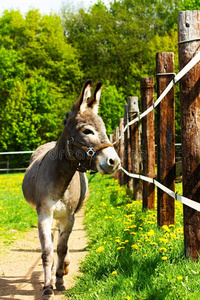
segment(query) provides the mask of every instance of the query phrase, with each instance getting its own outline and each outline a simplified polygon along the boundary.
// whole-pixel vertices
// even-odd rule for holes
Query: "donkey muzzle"
[[[101,155],[99,155],[99,158],[97,162],[97,168],[100,174],[111,174],[115,172],[119,169],[120,163],[120,159],[115,150],[114,147],[107,147],[101,151]]]

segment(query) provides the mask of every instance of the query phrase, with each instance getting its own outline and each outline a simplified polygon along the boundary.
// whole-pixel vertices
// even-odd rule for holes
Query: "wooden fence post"
[[[130,167],[130,151],[131,153],[130,146],[130,134],[129,129],[128,127],[124,134],[124,165],[125,169],[129,172],[131,172]],[[124,107],[124,125],[125,127],[128,122],[128,104],[125,104]],[[129,188],[130,182],[130,177],[128,177],[125,173],[124,176],[124,182]]]
[[[158,106],[158,123],[157,146],[157,159],[158,177],[158,181],[173,191],[175,191],[175,123],[175,106],[174,87],[169,92],[164,98]],[[166,87],[173,78],[174,66],[174,54],[170,52],[162,53],[164,52],[159,52],[156,56],[156,70],[157,74],[158,96],[163,92]],[[158,210],[158,225],[160,226],[174,224],[175,220],[175,214],[174,199],[168,195],[158,188],[158,202],[157,206]]]
[[[180,95],[181,113],[182,157],[183,179],[183,195],[197,202],[200,202],[200,61],[180,80]],[[178,13],[178,27],[179,49],[179,69],[181,70],[191,59],[196,54],[200,51],[200,43],[199,39],[200,35],[200,11],[183,11]],[[185,251],[186,258],[190,256],[194,259],[198,259],[200,252],[200,212],[197,211],[184,205],[184,229]]]
[[[116,127],[115,130],[115,142],[116,142],[114,146],[115,149],[118,155],[119,155],[119,127]],[[118,169],[118,171],[114,173],[114,179],[119,181],[120,172]]]
[[[121,136],[120,140],[119,141],[119,155],[121,162],[122,166],[124,167],[123,161],[124,155],[124,136],[123,132],[124,126],[124,120],[125,119],[121,118],[119,120],[119,136]],[[119,183],[121,186],[124,185],[124,172],[120,170]]]
[[[140,137],[140,130],[139,132],[140,123],[136,122],[129,127],[130,131],[130,137],[131,157],[131,172],[139,174],[140,172],[141,158]],[[138,99],[138,97],[130,96],[127,98],[128,106],[129,121],[133,120],[134,118],[138,116],[139,112]],[[138,200],[142,199],[142,182],[138,179],[133,179],[133,198],[134,200]]]
[[[142,150],[143,170],[143,174],[148,177],[155,178],[155,135],[154,114],[154,110],[142,119]],[[154,102],[154,77],[147,77],[145,78],[141,78],[140,84],[141,90],[142,108],[142,112],[148,109]],[[143,210],[148,209],[155,209],[155,188],[154,184],[143,181]]]

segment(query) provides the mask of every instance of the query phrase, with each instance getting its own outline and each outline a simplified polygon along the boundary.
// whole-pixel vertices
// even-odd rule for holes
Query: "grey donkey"
[[[79,97],[75,103],[71,112],[66,120],[66,124],[62,133],[57,142],[51,142],[38,147],[31,157],[30,164],[26,171],[22,185],[24,196],[31,206],[36,209],[38,216],[38,228],[41,247],[44,272],[44,281],[43,300],[52,299],[54,295],[52,283],[53,257],[53,244],[51,230],[52,220],[56,218],[59,222],[59,236],[57,248],[56,286],[57,290],[65,290],[63,276],[68,273],[69,265],[70,261],[68,247],[68,240],[74,224],[75,214],[80,208],[87,195],[88,187],[87,179],[84,171],[89,170],[103,174],[112,174],[119,168],[120,160],[113,146],[110,142],[106,134],[105,126],[98,112],[102,87],[101,83],[97,84],[93,94],[91,94],[91,80],[87,80],[84,85]]]

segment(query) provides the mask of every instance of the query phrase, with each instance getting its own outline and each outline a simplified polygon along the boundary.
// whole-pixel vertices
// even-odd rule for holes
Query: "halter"
[[[109,142],[101,144],[95,147],[89,147],[79,143],[75,141],[76,140],[72,137],[68,140],[67,141],[67,146],[72,145],[76,146],[77,147],[85,152],[89,158],[89,167],[88,169],[91,169],[92,159],[96,152],[102,149],[109,147],[115,147],[110,143]],[[79,161],[79,166],[77,168],[78,171],[82,172],[86,172],[87,169],[83,167],[82,167],[80,162]]]

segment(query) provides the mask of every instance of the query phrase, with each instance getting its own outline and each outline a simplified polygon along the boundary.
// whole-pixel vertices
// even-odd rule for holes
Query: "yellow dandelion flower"
[[[148,237],[155,235],[155,234],[154,230],[150,230],[147,234],[147,236],[150,236]]]
[[[104,252],[104,247],[99,247],[97,250],[98,253],[102,252],[103,250]]]
[[[166,252],[168,250],[164,247],[161,247],[160,250],[162,252]]]
[[[112,275],[116,275],[117,273],[117,271],[113,271],[112,274]]]
[[[125,299],[126,300],[131,300],[130,296],[126,296]]]
[[[151,245],[155,246],[159,245],[155,242],[152,242]]]
[[[170,230],[168,226],[167,225],[163,225],[162,228],[165,232],[170,232]]]
[[[137,250],[138,248],[138,246],[134,244],[135,245],[130,246],[134,249]]]
[[[129,228],[136,228],[138,226],[134,225],[130,225],[132,226],[129,226]]]
[[[183,233],[183,228],[179,228],[175,229],[176,232],[179,233]]]
[[[162,259],[164,261],[168,259],[167,256],[163,256]]]
[[[121,250],[126,248],[125,247],[118,247],[117,250]]]
[[[136,235],[136,232],[132,232],[129,234],[133,235]]]
[[[177,276],[178,281],[179,280],[182,280],[184,278],[181,276]]]

